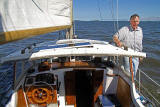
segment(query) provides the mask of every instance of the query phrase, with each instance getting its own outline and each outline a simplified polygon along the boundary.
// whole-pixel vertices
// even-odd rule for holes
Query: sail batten
[[[69,28],[71,28],[72,24],[72,11],[71,13],[72,4],[70,0],[1,0],[0,3],[1,9],[0,7],[1,26],[4,28],[0,31],[4,31],[2,32],[4,33],[0,34],[0,44],[5,43],[11,41],[17,40],[32,36],[46,33],[64,29]]]

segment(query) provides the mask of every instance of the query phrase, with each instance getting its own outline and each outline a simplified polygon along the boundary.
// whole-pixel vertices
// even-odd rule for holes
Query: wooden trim
[[[18,91],[18,96],[17,103],[17,107],[26,107],[27,106],[25,100],[24,94],[22,89],[21,87]]]
[[[86,67],[90,66],[88,62],[76,61],[74,62],[66,62],[64,63],[64,67],[83,67],[81,66]]]
[[[94,103],[95,103],[99,95],[102,95],[103,87],[103,81],[98,88],[95,94],[94,95]]]
[[[117,74],[106,74],[106,76],[112,77],[116,76],[120,76]]]
[[[51,64],[50,63],[46,61],[47,62],[41,62],[43,63],[39,64],[38,69],[39,72],[49,70],[51,68]]]
[[[94,96],[93,103],[95,103],[99,95],[102,95],[103,89],[103,72],[105,71],[101,70],[103,71],[94,71],[93,74],[93,82]]]
[[[66,72],[65,75],[64,80],[65,78],[65,93],[66,105],[74,105],[76,107],[76,91],[75,87],[76,89],[75,82],[75,72]]]

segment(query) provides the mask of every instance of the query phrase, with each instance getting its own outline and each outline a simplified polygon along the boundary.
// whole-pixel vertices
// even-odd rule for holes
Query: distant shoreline
[[[113,20],[73,20],[76,21],[109,21],[113,22]],[[148,21],[149,22],[159,22],[160,20],[140,20],[146,22]],[[128,20],[117,20],[120,21],[130,21]]]

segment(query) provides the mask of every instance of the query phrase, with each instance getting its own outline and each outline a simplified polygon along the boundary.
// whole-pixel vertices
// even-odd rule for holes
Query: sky
[[[131,15],[136,13],[139,14],[140,18],[143,19],[148,19],[152,18],[159,17],[160,20],[160,0],[118,0],[118,13],[117,10],[117,0],[73,0],[73,8],[74,20],[111,20],[117,20],[117,12],[118,14],[118,20],[129,20],[129,18]]]

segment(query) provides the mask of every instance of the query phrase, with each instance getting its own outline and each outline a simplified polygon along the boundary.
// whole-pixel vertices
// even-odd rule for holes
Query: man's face
[[[137,27],[140,21],[139,22],[139,17],[133,17],[130,21],[131,27],[132,25],[133,30],[137,29]]]

